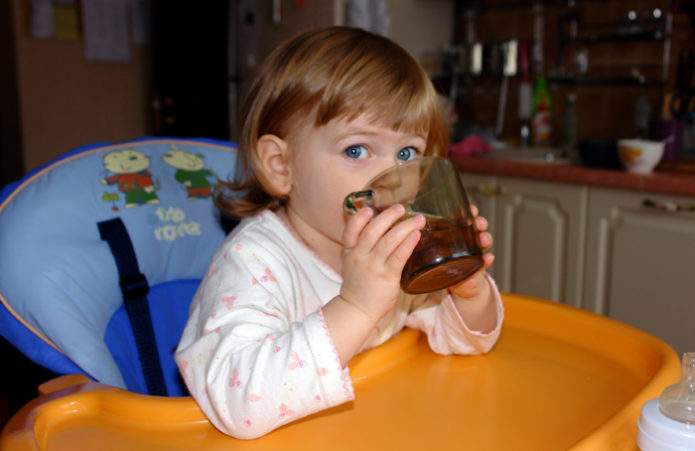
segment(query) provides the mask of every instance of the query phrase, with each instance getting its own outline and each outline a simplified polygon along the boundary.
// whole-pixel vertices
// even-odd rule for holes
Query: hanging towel
[[[347,16],[347,25],[364,29],[384,36],[387,34],[390,22],[390,18],[387,9],[386,4],[384,0],[347,0],[348,9]]]

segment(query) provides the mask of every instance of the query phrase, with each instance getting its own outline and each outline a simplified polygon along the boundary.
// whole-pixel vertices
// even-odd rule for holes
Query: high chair
[[[212,204],[211,189],[219,178],[226,179],[235,167],[236,148],[232,143],[210,140],[145,139],[116,145],[94,144],[76,149],[3,189],[0,201],[0,300],[0,331],[5,338],[33,361],[59,374],[81,373],[96,381],[138,393],[177,396],[187,394],[173,361],[172,355],[186,320],[188,305],[211,256],[225,236],[222,219]]]
[[[505,319],[501,338],[489,354],[474,356],[440,356],[430,350],[422,333],[406,329],[383,345],[356,356],[349,364],[356,400],[292,423],[253,441],[236,440],[214,429],[187,393],[172,358],[188,314],[188,306],[211,257],[229,230],[210,200],[210,189],[217,179],[227,179],[235,168],[235,147],[232,143],[202,139],[145,139],[119,144],[95,144],[76,149],[0,191],[0,334],[33,361],[62,375],[40,386],[38,397],[16,412],[0,434],[0,450],[311,449],[581,449],[634,449],[640,407],[680,377],[680,360],[672,349],[655,337],[605,317],[554,302],[503,292]]]

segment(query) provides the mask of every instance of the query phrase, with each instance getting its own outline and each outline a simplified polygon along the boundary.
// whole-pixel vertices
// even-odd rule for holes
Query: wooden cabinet
[[[461,173],[461,179],[471,204],[477,206],[481,214],[488,220],[490,229],[494,241],[492,251],[494,253],[497,247],[496,231],[492,229],[497,222],[495,216],[496,194],[495,194],[497,179],[495,176],[473,173]],[[487,271],[495,278],[496,274],[497,265],[494,263]],[[504,288],[500,286],[501,290],[509,291]]]
[[[584,238],[585,234],[587,188],[580,185],[558,184],[511,177],[487,176],[465,173],[462,178],[472,203],[478,205],[482,214],[488,219],[494,240],[493,251],[497,259],[490,270],[501,290],[541,297],[581,307]]]
[[[498,192],[495,219],[495,232],[498,242],[496,253],[498,260],[495,276],[508,291],[537,296],[577,306],[581,305],[581,276],[584,244],[587,188],[576,185],[562,185],[517,178],[499,177],[498,182]]]
[[[679,353],[695,350],[695,269],[695,211],[667,211],[675,206],[694,208],[695,198],[659,195],[649,193],[472,173],[462,173],[462,180],[471,201],[489,221],[494,240],[493,251],[497,257],[491,271],[501,290],[536,296],[584,308],[613,318],[648,332],[666,341]]]
[[[695,259],[695,213],[671,211],[643,204],[645,199],[658,205],[694,205],[695,199],[691,198],[598,188],[590,188],[586,256],[584,280],[584,307],[632,325],[655,335],[669,343],[679,353],[695,350],[695,271],[692,264]]]

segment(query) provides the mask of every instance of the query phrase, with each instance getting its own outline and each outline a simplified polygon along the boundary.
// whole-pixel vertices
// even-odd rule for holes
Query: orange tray
[[[439,356],[430,351],[422,334],[407,329],[382,346],[359,355],[349,363],[356,394],[355,401],[319,413],[280,428],[259,439],[247,441],[227,437],[212,427],[191,398],[166,398],[140,395],[89,381],[81,376],[67,376],[50,381],[40,387],[40,395],[14,415],[1,433],[1,450],[183,450],[398,449],[555,450],[559,449],[600,450],[636,449],[635,439],[640,408],[648,400],[659,396],[664,388],[680,379],[680,358],[668,345],[651,335],[621,323],[576,308],[524,296],[504,294],[506,318],[500,340],[489,354],[481,356]]]

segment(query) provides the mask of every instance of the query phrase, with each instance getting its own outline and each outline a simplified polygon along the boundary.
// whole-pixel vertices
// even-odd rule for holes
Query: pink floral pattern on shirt
[[[189,318],[176,353],[176,360],[189,390],[212,423],[223,432],[241,438],[258,437],[282,425],[315,412],[352,400],[354,393],[347,368],[342,367],[321,310],[323,305],[338,294],[342,280],[289,232],[279,218],[269,211],[256,217],[244,220],[216,253],[192,303]],[[427,333],[432,348],[441,353],[483,353],[496,342],[499,331],[484,336],[468,330],[451,310],[450,301],[442,291],[436,300],[433,296],[402,296],[394,310],[383,319],[365,344],[365,348],[381,344],[406,326],[420,329]]]

